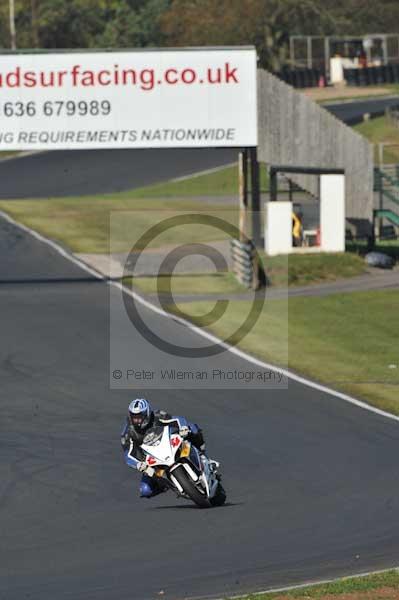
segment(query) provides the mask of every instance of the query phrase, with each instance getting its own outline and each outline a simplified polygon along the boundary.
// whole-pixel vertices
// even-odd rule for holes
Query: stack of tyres
[[[292,85],[292,81],[291,72],[289,71],[284,71],[280,74],[280,78],[284,80],[287,84]]]
[[[298,79],[297,72],[298,71],[294,70],[290,72],[291,85],[296,88],[297,86],[298,88],[298,83],[299,83]]]
[[[312,69],[312,87],[317,87],[319,84],[320,79],[322,74],[321,73],[319,69]]]
[[[380,67],[376,67],[375,70],[375,76],[376,74],[375,83],[378,85],[386,83],[387,79],[387,68],[386,66],[382,66]]]
[[[360,70],[359,68],[358,79],[358,85],[363,87],[366,86],[370,85],[369,73],[368,68],[361,68]]]
[[[376,85],[378,80],[377,73],[377,68],[369,67],[367,67],[366,70],[367,85]]]
[[[296,88],[305,88],[316,87],[319,85],[320,79],[323,74],[319,69],[296,69],[294,70],[284,69],[278,73],[276,73],[277,76],[288,84]]]
[[[395,72],[394,65],[388,65],[386,68],[386,82],[389,83],[395,83]]]
[[[302,70],[300,70],[296,72],[296,81],[297,85],[295,87],[299,88],[303,88],[307,87],[306,84],[306,75],[307,77],[306,71]]]
[[[357,85],[357,80],[356,78],[358,69],[352,69],[354,68],[350,69],[344,69],[344,78],[347,83],[348,86],[353,86]]]
[[[349,86],[360,86],[362,87],[372,85],[381,85],[387,83],[395,83],[399,82],[399,65],[397,64],[371,67],[352,69],[344,69],[344,78]]]
[[[300,81],[298,73],[298,71],[294,70],[290,73],[291,81],[291,85],[296,88],[300,85]]]

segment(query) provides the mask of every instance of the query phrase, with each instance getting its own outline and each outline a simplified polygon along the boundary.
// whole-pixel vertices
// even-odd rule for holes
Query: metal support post
[[[238,169],[239,167],[239,223],[240,241],[246,241],[247,237],[247,223],[248,187],[248,179],[247,175],[248,171],[248,156],[247,149],[244,149],[239,152]]]

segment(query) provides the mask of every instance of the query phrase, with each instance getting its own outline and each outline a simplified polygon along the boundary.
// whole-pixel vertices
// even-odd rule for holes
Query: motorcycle
[[[193,444],[180,436],[176,427],[166,425],[151,428],[146,434],[141,445],[147,467],[147,472],[149,476],[162,478],[164,482],[180,496],[192,500],[199,508],[206,508],[223,505],[226,499],[226,493],[220,481],[221,477],[217,470],[220,464],[215,461],[211,460],[199,452]]]

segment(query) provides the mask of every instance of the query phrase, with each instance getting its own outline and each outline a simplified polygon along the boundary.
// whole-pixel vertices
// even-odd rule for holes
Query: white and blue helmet
[[[137,429],[141,430],[146,428],[149,424],[151,420],[153,413],[151,406],[146,399],[139,398],[132,401],[129,406],[129,418],[132,425]]]

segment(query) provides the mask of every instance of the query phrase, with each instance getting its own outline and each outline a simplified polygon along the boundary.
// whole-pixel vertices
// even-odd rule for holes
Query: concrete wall
[[[292,211],[293,207],[291,202],[287,201],[266,202],[265,227],[265,251],[270,256],[281,254],[289,254],[292,250]]]
[[[320,219],[321,241],[321,249],[326,252],[345,252],[345,177],[342,175],[322,175],[320,178]]]
[[[258,125],[259,131],[258,154],[259,161],[272,165],[280,165],[339,168],[345,169],[346,181],[346,217],[357,229],[359,233],[371,231],[373,203],[373,147],[368,141],[311,100],[266,71],[258,70]],[[304,189],[318,196],[318,178],[314,176],[300,175],[290,175],[290,178]]]
[[[328,252],[345,252],[345,177],[341,175],[322,175],[320,179],[320,231],[321,235],[320,246],[307,248],[313,252],[317,251]],[[265,208],[265,251],[270,256],[281,254],[286,254],[305,250],[301,248],[292,248],[292,221],[293,203],[286,200],[280,201],[267,202]]]

